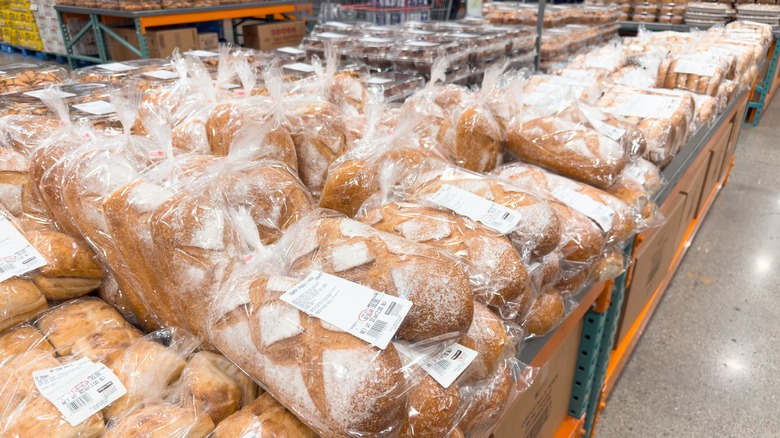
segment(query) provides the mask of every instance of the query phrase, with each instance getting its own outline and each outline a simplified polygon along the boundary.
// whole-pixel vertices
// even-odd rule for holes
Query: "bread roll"
[[[16,355],[20,355],[31,350],[36,350],[49,355],[54,355],[54,349],[41,333],[33,326],[25,324],[6,330],[0,334],[0,361],[3,361],[12,356]]]
[[[465,393],[468,394],[469,405],[458,426],[467,434],[479,436],[489,427],[496,422],[508,404],[513,391],[514,383],[511,367],[505,364],[500,366],[487,378],[469,386]],[[464,393],[463,387],[460,393]]]
[[[625,271],[625,257],[622,251],[615,247],[610,247],[605,252],[595,263],[589,274],[588,282],[596,283],[603,282],[617,277]]]
[[[0,331],[3,331],[17,324],[21,323],[30,319],[39,313],[47,309],[48,306],[45,298],[38,287],[30,281],[22,278],[13,278],[0,282]]]
[[[409,191],[413,197],[425,198],[436,193],[445,185],[451,185],[508,208],[518,213],[521,218],[517,225],[511,232],[509,236],[519,253],[525,257],[540,257],[554,250],[560,240],[560,223],[553,209],[544,201],[533,195],[510,184],[483,176],[469,173],[455,169],[449,168],[443,171],[430,172],[419,176],[418,180],[410,187]]]
[[[91,416],[76,426],[72,426],[65,419],[54,404],[41,395],[34,382],[32,372],[53,368],[62,365],[50,352],[34,349],[11,357],[0,366],[0,379],[5,383],[0,389],[0,435],[11,437],[25,437],[44,436],[74,438],[92,438],[101,436],[105,428],[100,412]]]
[[[75,342],[81,338],[112,328],[130,328],[129,324],[124,320],[118,312],[99,299],[81,299],[71,301],[51,309],[39,318],[36,323],[37,326],[61,356],[69,355]]]
[[[315,438],[315,433],[301,422],[300,420],[287,410],[268,393],[264,393],[254,401],[218,424],[211,438],[225,438],[242,437],[249,434],[258,438]]]
[[[214,429],[214,425],[208,415],[197,413],[173,404],[163,403],[165,404],[154,404],[136,410],[130,413],[111,426],[102,438],[205,438]]]
[[[65,233],[75,236],[80,236],[77,226],[67,211],[62,193],[63,185],[62,178],[67,169],[67,157],[80,146],[80,143],[63,139],[62,143],[56,142],[39,148],[31,155],[29,172],[31,180],[35,185],[40,197],[45,203],[48,212]]]
[[[204,351],[195,354],[190,360],[182,372],[181,383],[183,390],[181,397],[181,403],[183,407],[190,408],[196,412],[208,414],[214,424],[218,424],[223,420],[237,411],[241,408],[242,393],[239,384],[224,370],[236,367],[230,361],[220,354]],[[233,375],[237,375],[234,371]]]
[[[498,163],[502,147],[500,127],[489,111],[479,106],[472,106],[467,108],[460,114],[455,129],[455,148],[451,157],[454,163],[469,170],[477,172],[487,172],[493,169]]]
[[[23,199],[25,187],[29,184],[29,177],[28,173],[29,161],[21,154],[8,147],[0,147],[0,206],[8,211],[11,215],[19,217],[24,213],[23,204]]]
[[[397,332],[399,338],[407,340],[423,340],[439,336],[463,334],[467,331],[473,316],[473,300],[468,275],[465,268],[441,250],[376,230],[360,222],[319,211],[300,222],[280,242],[280,246],[286,250],[284,257],[290,275],[303,278],[314,270],[319,270],[391,295],[407,299],[414,303]]]
[[[127,390],[126,394],[104,409],[104,414],[109,421],[115,421],[125,416],[140,404],[161,401],[168,386],[178,380],[186,364],[185,358],[186,350],[181,352],[178,346],[166,347],[152,339],[146,338],[140,338],[129,344],[125,350],[109,366]]]
[[[72,348],[72,353],[80,357],[84,357],[94,362],[100,362],[109,366],[118,358],[137,340],[143,336],[141,332],[134,328],[126,327],[118,327],[98,331],[87,336],[81,337],[74,342]]]
[[[282,294],[299,282],[293,278],[259,276],[232,282],[214,303],[210,328],[215,345],[227,356],[267,389],[273,396],[321,435],[346,438],[358,434],[370,435],[401,427],[405,387],[401,361],[391,343],[384,351],[371,346],[354,336],[343,332],[317,318],[310,317],[278,299]]]
[[[532,304],[528,314],[525,318],[523,326],[527,334],[541,336],[547,333],[559,323],[564,318],[566,313],[561,295],[557,290],[550,289],[537,297]]]
[[[459,342],[464,346],[478,352],[478,356],[469,367],[468,371],[469,377],[478,380],[487,378],[492,372],[498,368],[500,359],[505,350],[510,344],[510,340],[501,320],[497,317],[487,308],[475,302],[474,320],[467,333]]]
[[[47,260],[47,265],[41,268],[33,275],[32,279],[46,297],[52,300],[67,300],[80,297],[99,288],[104,276],[103,271],[97,262],[95,254],[85,243],[61,232],[49,230],[41,230],[28,233],[27,238],[30,243]]]
[[[371,225],[378,230],[398,235],[407,239],[441,248],[461,260],[469,269],[469,274],[475,297],[486,304],[498,307],[501,311],[511,315],[524,311],[528,303],[529,287],[527,271],[519,255],[512,246],[508,238],[454,213],[414,204],[396,203],[388,203],[365,213],[360,220]]]
[[[407,398],[407,418],[401,430],[400,436],[405,438],[409,437],[434,438],[446,436],[455,426],[459,411],[461,399],[457,386],[453,384],[448,388],[444,388],[429,375],[425,375],[420,382],[416,383],[409,391]]]
[[[663,178],[660,171],[651,163],[645,160],[639,160],[626,167],[614,185],[606,190],[609,193],[621,200],[641,214],[644,219],[651,219],[656,210],[655,205],[650,199],[660,189],[663,182]]]

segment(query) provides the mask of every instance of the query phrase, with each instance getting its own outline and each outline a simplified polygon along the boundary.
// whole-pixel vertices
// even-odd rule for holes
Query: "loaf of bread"
[[[422,379],[411,387],[407,395],[407,417],[400,431],[400,436],[406,438],[416,437],[427,438],[446,437],[450,431],[455,428],[461,408],[461,396],[455,383],[447,388],[443,387],[429,375],[425,375]]]
[[[257,381],[281,403],[322,436],[346,438],[357,435],[372,435],[400,429],[402,425],[406,386],[402,362],[392,344],[383,350],[371,346],[353,335],[343,332],[319,319],[311,317],[278,298],[300,281],[291,278],[256,275],[239,278],[228,283],[211,308],[210,332],[214,343],[223,353]]]
[[[513,163],[497,169],[494,173],[501,178],[513,181],[517,180],[519,185],[527,184],[530,175],[536,185],[538,192],[547,199],[554,200],[586,216],[596,223],[605,235],[607,244],[623,241],[642,229],[644,225],[640,214],[621,200],[604,191],[537,168],[519,163]],[[596,249],[594,245],[591,250]]]
[[[426,148],[410,146],[406,148],[400,145],[386,150],[356,150],[343,156],[334,163],[329,170],[320,199],[320,207],[336,210],[350,217],[355,217],[363,204],[374,195],[381,197],[387,193],[410,172],[416,171],[432,166],[440,166],[444,164],[441,158],[434,152]]]
[[[231,149],[238,147],[255,149],[254,159],[271,159],[278,160],[286,164],[292,169],[298,171],[298,161],[294,142],[290,134],[290,126],[283,120],[276,120],[272,115],[271,101],[264,97],[257,97],[219,104],[212,109],[205,126],[206,133],[212,154],[219,156],[227,156]]]
[[[20,278],[11,278],[0,283],[0,331],[3,331],[15,325],[29,320],[38,314],[46,310],[48,306],[45,298],[40,290],[34,283],[29,280]]]
[[[623,253],[619,248],[613,246],[606,249],[604,253],[594,264],[589,273],[588,282],[595,283],[603,282],[617,277],[625,271],[626,265],[626,258]]]
[[[576,118],[564,116],[574,111],[568,111],[528,121],[517,118],[507,127],[507,137],[506,148],[524,161],[541,166],[574,179],[600,187],[607,187],[612,184],[624,167],[628,158],[625,150],[620,143],[590,127]]]
[[[515,391],[515,380],[513,376],[513,367],[508,363],[503,363],[486,378],[470,385],[460,388],[462,394],[468,394],[468,407],[463,414],[458,427],[470,436],[482,436],[496,422],[507,407],[512,396]]]
[[[42,334],[34,327],[28,324],[22,324],[6,330],[0,333],[0,359],[4,361],[14,356],[20,355],[34,350],[43,355],[54,355],[55,350]]]
[[[30,177],[40,195],[35,195],[44,201],[48,211],[62,231],[73,236],[80,236],[77,226],[67,211],[62,191],[63,187],[62,177],[68,168],[67,162],[68,155],[75,151],[81,144],[70,138],[57,139],[52,143],[41,146],[33,153],[30,159]]]
[[[728,65],[724,65],[707,56],[688,55],[664,58],[659,65],[656,86],[660,88],[672,89],[676,88],[686,90],[694,93],[715,96],[721,83],[725,79],[729,69]]]
[[[363,222],[371,225],[378,230],[398,235],[410,240],[434,246],[446,251],[459,259],[467,266],[472,287],[476,299],[488,305],[496,307],[505,318],[512,319],[518,313],[524,312],[529,303],[530,290],[528,274],[521,258],[507,237],[499,234],[465,217],[460,216],[448,210],[440,210],[416,204],[398,203],[388,203],[370,210],[359,218]]]
[[[73,343],[72,350],[73,354],[79,357],[87,358],[94,362],[100,362],[110,366],[135,342],[144,335],[135,328],[127,327],[117,327],[99,330],[78,339]]]
[[[406,190],[414,199],[426,199],[437,192],[446,184],[469,192],[514,211],[520,216],[520,220],[508,235],[518,251],[525,259],[541,257],[555,249],[560,241],[560,222],[551,206],[536,196],[511,184],[489,177],[472,173],[452,167],[418,174]]]
[[[256,399],[240,410],[218,424],[212,435],[212,438],[224,438],[243,437],[247,435],[259,438],[315,438],[316,434],[286,409],[268,393],[263,393]]]
[[[79,339],[110,328],[129,328],[130,326],[121,316],[118,312],[99,299],[91,298],[85,298],[67,302],[52,309],[40,317],[35,324],[54,347],[59,355],[63,356],[70,354],[74,343]]]
[[[501,320],[486,307],[475,302],[474,318],[468,332],[459,342],[462,345],[478,352],[478,355],[469,367],[467,373],[469,379],[481,380],[489,377],[492,372],[499,368],[502,357],[513,344]],[[514,356],[514,350],[512,347],[509,351],[509,357]]]
[[[466,332],[472,321],[473,311],[472,290],[466,268],[453,257],[439,249],[379,231],[365,224],[319,209],[299,222],[279,241],[288,275],[303,278],[312,271],[319,270],[360,284],[384,293],[406,299],[414,303],[396,334],[399,338],[412,341],[422,340],[443,336],[459,336]]]
[[[347,151],[349,146],[346,125],[337,108],[330,104],[323,102],[305,102],[294,105],[287,117],[291,126],[290,131],[296,149],[298,164],[298,172],[302,181],[315,197],[319,197],[322,191],[330,164]]]
[[[32,279],[47,299],[54,300],[67,300],[79,297],[98,289],[101,285],[104,273],[98,263],[95,255],[87,244],[61,232],[50,230],[38,230],[27,233],[26,237],[29,242],[46,260],[47,264],[32,274]]]
[[[614,184],[609,188],[606,191],[619,199],[639,212],[646,221],[652,220],[657,210],[656,205],[651,200],[652,196],[659,191],[663,183],[663,178],[661,173],[656,166],[646,160],[642,159],[628,165]]]
[[[197,412],[169,403],[160,403],[146,406],[135,410],[111,425],[103,437],[108,438],[205,438],[214,429],[214,425],[210,418],[204,413]]]
[[[195,354],[188,362],[182,373],[180,381],[182,391],[180,404],[197,412],[207,414],[216,425],[243,407],[242,401],[247,403],[255,398],[257,393],[256,386],[252,380],[225,357],[217,353],[202,351]]]
[[[0,206],[9,212],[11,215],[19,217],[24,214],[23,201],[25,187],[29,185],[29,176],[28,174],[29,162],[22,154],[9,147],[0,147]]]
[[[563,300],[560,292],[554,289],[550,289],[541,294],[534,300],[528,313],[523,322],[523,328],[528,335],[542,336],[554,328],[558,323],[564,319],[566,312]]]

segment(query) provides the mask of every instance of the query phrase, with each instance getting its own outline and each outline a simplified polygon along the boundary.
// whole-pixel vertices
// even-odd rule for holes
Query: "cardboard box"
[[[146,37],[149,50],[149,54],[151,58],[165,58],[172,54],[174,49],[178,47],[181,52],[197,49],[199,41],[197,32],[195,28],[183,28],[181,29],[176,29],[152,31],[147,31]],[[119,61],[138,59],[139,57],[129,49],[117,41],[112,37],[107,35],[109,54],[112,60]],[[120,27],[111,29],[126,41],[135,47],[139,47],[139,42],[134,28],[124,28]]]
[[[704,181],[707,174],[709,159],[707,156],[704,161],[700,163],[698,167],[689,169],[685,178],[680,184],[678,191],[686,196],[686,202],[683,214],[681,227],[687,228],[690,223],[698,216],[699,210],[698,208],[702,192]],[[701,153],[709,153],[707,150]]]
[[[704,181],[701,197],[697,207],[698,211],[701,211],[717,183],[719,182],[722,168],[723,158],[726,152],[733,124],[729,124],[729,126],[725,133],[712,139],[712,144],[710,147],[710,159],[707,172]]]
[[[680,230],[684,208],[686,201],[686,195],[679,193],[675,193],[662,205],[661,210],[666,219],[664,225],[657,229],[647,237],[642,240],[636,251],[631,283],[626,291],[619,323],[617,337],[614,344],[615,348],[624,340],[628,332],[646,306],[668,272],[675,255],[679,247]]]
[[[244,46],[247,47],[267,51],[286,46],[298,46],[306,33],[306,26],[304,21],[284,21],[283,22],[255,25],[247,25],[242,27],[244,42]]]
[[[582,332],[583,321],[579,322],[578,328],[573,330],[562,343],[547,363],[541,369],[537,377],[529,389],[522,393],[509,409],[501,423],[493,434],[494,438],[527,438],[550,437],[554,435],[567,415],[574,382],[574,377]]]
[[[213,32],[209,32],[207,33],[199,33],[198,36],[199,43],[198,48],[199,50],[212,51],[219,51],[219,37],[217,33]]]

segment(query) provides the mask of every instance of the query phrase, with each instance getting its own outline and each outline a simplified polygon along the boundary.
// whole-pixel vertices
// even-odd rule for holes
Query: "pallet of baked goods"
[[[736,13],[730,4],[704,2],[691,2],[687,4],[685,15],[685,23],[696,26],[709,27],[716,24],[724,24],[732,21]]]

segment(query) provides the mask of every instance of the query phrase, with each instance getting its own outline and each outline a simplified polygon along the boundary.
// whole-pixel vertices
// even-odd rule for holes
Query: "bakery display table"
[[[141,58],[150,58],[146,37],[147,28],[221,20],[236,20],[250,18],[281,19],[300,18],[305,14],[312,15],[312,2],[300,2],[292,0],[275,1],[206,7],[167,9],[134,12],[108,9],[88,8],[69,6],[55,6],[63,36],[69,64],[73,69],[76,60],[80,60],[98,63],[106,63],[110,61],[107,46],[107,37],[113,38]],[[76,55],[73,50],[74,45],[90,30],[94,32],[98,50],[98,56]],[[139,42],[137,48],[131,44],[111,29],[111,23],[132,22]],[[87,24],[71,36],[66,25],[67,18],[87,18]]]

